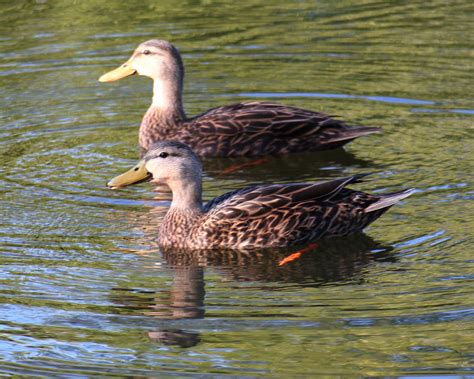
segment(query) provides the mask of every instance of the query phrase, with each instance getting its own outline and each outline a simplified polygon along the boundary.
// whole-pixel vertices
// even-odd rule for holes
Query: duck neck
[[[180,183],[178,186],[173,183],[167,183],[173,193],[173,198],[171,206],[166,215],[160,227],[160,243],[164,246],[184,247],[188,240],[192,239],[192,233],[193,229],[196,225],[197,221],[203,214],[201,198],[201,185],[196,183]]]
[[[153,98],[151,108],[160,113],[162,119],[169,119],[173,121],[179,121],[186,118],[182,102],[182,88],[183,86],[181,78],[168,78],[166,79],[155,79],[153,83]]]
[[[170,181],[167,183],[171,190],[173,194],[173,198],[170,209],[171,210],[181,211],[189,214],[202,213],[202,188],[200,180],[187,180],[185,181]]]
[[[139,132],[139,143],[143,153],[147,151],[153,143],[160,140],[171,139],[176,132],[176,126],[186,118],[182,103],[182,80],[163,79],[155,79],[153,86],[153,100],[151,105],[145,114],[142,121]]]

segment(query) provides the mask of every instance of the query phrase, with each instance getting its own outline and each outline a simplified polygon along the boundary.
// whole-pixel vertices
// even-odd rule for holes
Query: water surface
[[[4,374],[60,376],[235,376],[392,375],[472,375],[472,339],[473,331],[472,270],[474,195],[471,185],[473,167],[472,20],[469,1],[398,2],[298,1],[197,2],[87,1],[57,1],[20,1],[0,4],[0,153],[1,255],[0,278],[0,372]],[[156,244],[156,230],[169,202],[156,198],[149,184],[115,192],[105,189],[105,181],[133,164],[138,156],[137,127],[151,99],[151,83],[147,78],[133,77],[108,85],[96,82],[100,75],[124,61],[139,42],[156,37],[170,40],[180,48],[186,64],[185,107],[190,116],[216,105],[251,99],[267,99],[342,116],[349,123],[383,127],[385,133],[359,139],[344,150],[268,158],[264,164],[226,173],[229,166],[248,162],[244,159],[204,161],[206,200],[225,191],[260,182],[318,181],[363,172],[374,172],[373,181],[357,185],[357,189],[381,193],[415,186],[417,192],[369,227],[364,234],[322,242],[296,260],[278,266],[292,251],[221,252],[195,254],[160,250]]]

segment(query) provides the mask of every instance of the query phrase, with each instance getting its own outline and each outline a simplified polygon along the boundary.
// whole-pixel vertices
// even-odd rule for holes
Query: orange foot
[[[268,162],[268,159],[264,158],[260,158],[262,159],[259,159],[241,164],[239,164],[233,165],[225,169],[220,173],[222,174],[227,174],[232,173],[246,167],[255,166]]]
[[[281,260],[278,265],[282,266],[299,258],[300,258],[302,254],[312,250],[313,249],[317,247],[317,243],[312,243],[310,244],[304,248],[293,253]]]

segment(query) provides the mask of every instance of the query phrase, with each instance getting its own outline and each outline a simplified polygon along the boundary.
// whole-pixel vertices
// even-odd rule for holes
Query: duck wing
[[[361,229],[384,212],[379,208],[373,212],[364,212],[365,208],[379,200],[381,196],[374,196],[344,188],[349,184],[360,182],[366,173],[321,183],[301,183],[264,185],[251,187],[224,195],[217,201],[212,202],[200,226],[200,232],[208,239],[212,239],[216,247],[222,244],[230,245],[234,244],[236,248],[264,246],[286,246],[292,244],[304,243],[328,235],[344,235]]]
[[[251,188],[256,188],[254,187],[249,187],[247,188],[234,190],[220,195],[212,199],[205,203],[203,207],[203,211],[206,213],[226,200],[233,197],[233,196],[250,189]]]
[[[217,156],[253,156],[258,155],[320,150],[341,146],[350,141],[360,136],[378,132],[380,128],[352,127],[326,114],[270,102],[255,102],[240,103],[214,108],[188,121],[187,125],[190,135],[186,143],[191,143],[200,155]]]

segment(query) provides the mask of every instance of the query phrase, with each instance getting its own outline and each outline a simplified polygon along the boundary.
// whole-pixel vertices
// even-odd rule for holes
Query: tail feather
[[[354,174],[349,182],[345,183],[345,185],[353,183],[363,183],[370,180],[363,179],[366,177],[374,174],[373,172],[370,172],[366,173]]]
[[[359,137],[371,134],[377,133],[381,133],[383,129],[376,127],[355,127],[345,130],[338,135],[331,138],[328,142],[332,143],[335,142],[349,141]]]
[[[396,203],[409,196],[415,192],[415,189],[411,188],[406,190],[390,194],[384,195],[377,201],[366,208],[364,210],[365,213],[371,212],[382,209],[390,207]]]

